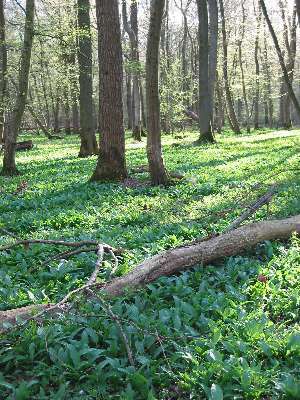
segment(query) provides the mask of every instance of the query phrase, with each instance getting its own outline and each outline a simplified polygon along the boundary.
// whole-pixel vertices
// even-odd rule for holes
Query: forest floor
[[[266,242],[239,256],[223,260],[209,267],[198,266],[175,277],[164,278],[142,290],[108,302],[121,323],[134,357],[135,367],[130,365],[119,327],[96,299],[85,300],[81,297],[74,299],[74,310],[53,320],[30,324],[0,335],[0,399],[125,399],[165,399],[300,399],[300,241],[295,237],[287,242]],[[34,150],[18,154],[17,162],[22,175],[12,179],[0,177],[0,225],[22,238],[62,239],[71,240],[93,239],[126,249],[116,275],[124,274],[140,261],[152,254],[224,230],[252,202],[268,190],[269,186],[276,183],[279,189],[271,204],[260,209],[252,220],[285,217],[300,214],[300,131],[277,131],[237,137],[229,134],[218,136],[218,145],[195,147],[196,132],[179,133],[180,138],[164,136],[164,157],[169,170],[185,176],[167,188],[150,187],[148,173],[138,171],[139,167],[146,164],[145,139],[141,145],[127,139],[127,156],[130,179],[124,184],[106,184],[88,183],[97,159],[77,159],[79,140],[73,136],[50,142],[43,137],[24,135],[24,139],[33,138]],[[59,250],[43,245],[27,247],[0,253],[0,310],[60,300],[71,290],[83,284],[92,274],[96,258],[94,254],[82,254],[66,262],[42,263]],[[98,280],[105,280],[110,276],[111,264],[107,258]],[[13,239],[3,234],[0,243],[10,243]]]

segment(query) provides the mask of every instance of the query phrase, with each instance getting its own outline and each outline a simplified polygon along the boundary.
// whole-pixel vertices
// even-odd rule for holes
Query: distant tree
[[[298,20],[299,26],[300,24],[300,0],[295,0],[296,8],[297,10]]]
[[[284,58],[275,32],[273,26],[269,17],[267,9],[264,0],[259,0],[261,5],[263,14],[269,29],[270,33],[272,37],[273,41],[278,57],[279,61],[283,74],[283,78],[287,88],[287,90],[295,108],[295,110],[299,118],[300,118],[300,105],[298,101],[290,81],[289,73],[287,68],[285,64]]]
[[[93,107],[93,99],[92,54],[92,47],[90,21],[90,0],[77,0],[78,33],[78,55],[79,77],[80,92],[79,93],[80,115],[80,130],[81,144],[79,153],[79,157],[87,157],[98,153],[98,148],[95,134],[95,130]]]
[[[0,0],[0,143],[2,143],[4,139],[4,127],[5,105],[5,101],[7,86],[7,56],[6,37],[5,26],[4,5],[4,1]]]
[[[17,175],[18,171],[16,165],[15,158],[16,142],[21,125],[26,103],[30,68],[32,47],[34,34],[34,26],[35,4],[35,0],[26,0],[24,37],[19,73],[17,92],[17,96],[15,102],[8,125],[8,129],[5,133],[4,151],[2,175],[9,176]]]
[[[165,0],[151,0],[150,21],[147,43],[146,62],[146,83],[147,123],[148,130],[147,141],[147,153],[151,180],[153,185],[165,185],[168,183],[169,179],[164,163],[162,155],[160,116],[159,82],[159,54],[161,30],[163,15],[165,4]]]
[[[240,128],[239,124],[234,107],[234,104],[230,87],[228,72],[228,47],[227,34],[225,17],[224,6],[223,0],[219,0],[221,20],[222,22],[222,33],[223,55],[223,73],[225,89],[226,100],[228,113],[229,121],[234,132],[240,134]]]
[[[122,79],[122,59],[121,36],[118,5],[118,0],[96,0],[96,4],[99,48],[98,52],[99,62],[99,117],[100,139],[100,148],[98,162],[91,180],[96,181],[119,181],[124,179],[127,175],[125,156],[125,136],[123,122]]]
[[[130,23],[128,20],[127,11],[126,0],[122,0],[122,9],[123,25],[125,30],[129,37],[131,49],[131,62],[130,68],[132,72],[132,95],[131,100],[132,104],[128,104],[131,109],[131,115],[132,121],[131,123],[133,134],[134,139],[141,141],[142,131],[142,115],[141,104],[140,81],[140,66],[139,53],[138,30],[138,6],[137,1],[133,0],[130,7]]]
[[[197,0],[199,25],[198,33],[199,51],[199,115],[200,141],[207,142],[215,142],[212,131],[211,110],[210,104],[209,77],[209,52],[208,29],[208,19],[207,0]]]

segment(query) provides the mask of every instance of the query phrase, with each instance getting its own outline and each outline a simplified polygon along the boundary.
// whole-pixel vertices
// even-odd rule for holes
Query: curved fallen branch
[[[85,240],[77,242],[71,242],[60,240],[56,240],[34,239],[26,239],[24,240],[17,240],[16,242],[6,245],[0,247],[0,252],[10,250],[16,247],[21,246],[28,247],[33,244],[40,244],[60,246],[76,248],[78,249],[84,246],[93,246],[89,251],[95,252],[95,246],[98,246],[99,242],[94,240]],[[124,249],[116,249],[111,246],[107,244],[103,243],[104,252],[109,253],[112,251],[117,255],[124,253]],[[82,252],[87,252],[88,249],[83,249]],[[80,251],[74,253],[79,255]],[[67,254],[67,252],[61,254]]]
[[[283,239],[287,239],[295,232],[300,233],[300,214],[293,217],[281,220],[277,220],[265,221],[246,225],[224,234],[206,240],[201,242],[195,242],[189,245],[180,247],[166,251],[147,259],[125,276],[114,279],[105,285],[101,284],[95,286],[103,293],[113,296],[121,295],[127,289],[136,289],[156,280],[162,276],[168,276],[174,274],[198,264],[207,265],[221,258],[237,255],[265,240]],[[31,306],[19,309],[0,312],[0,324],[10,323],[15,324],[18,318],[25,319],[32,319],[32,314],[37,310],[46,312],[51,309],[51,305],[40,305],[38,306]]]

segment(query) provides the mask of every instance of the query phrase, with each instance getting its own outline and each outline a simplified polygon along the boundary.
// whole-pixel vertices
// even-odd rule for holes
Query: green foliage
[[[15,399],[201,399],[298,399],[300,387],[300,328],[299,300],[300,242],[295,236],[289,243],[265,242],[251,252],[219,262],[218,266],[204,268],[199,266],[176,277],[162,278],[142,291],[109,301],[114,313],[120,319],[135,358],[136,368],[130,366],[123,340],[118,327],[96,300],[77,299],[73,312],[39,324],[34,323],[0,336],[0,398]],[[133,176],[145,185],[130,188],[123,185],[87,183],[97,159],[77,160],[78,140],[70,137],[55,143],[34,136],[35,150],[17,155],[23,176],[10,179],[1,178],[0,207],[1,223],[21,237],[78,239],[93,238],[129,250],[121,261],[118,274],[126,273],[138,262],[151,254],[226,228],[247,204],[264,192],[268,184],[279,181],[279,193],[269,208],[260,209],[255,218],[282,217],[299,213],[299,138],[294,131],[286,137],[279,133],[244,137],[220,137],[218,146],[192,147],[191,143],[198,136],[196,131],[174,147],[171,137],[164,138],[164,152],[168,168],[185,174],[185,179],[168,188],[153,188],[146,185],[148,177],[144,174]],[[59,300],[69,291],[79,286],[88,279],[94,269],[95,255],[83,254],[67,262],[52,262],[48,267],[41,263],[59,250],[36,244],[27,250],[22,248],[0,253],[0,306],[2,310],[30,304]],[[145,151],[128,142],[129,170],[145,163]],[[107,261],[99,279],[106,279],[111,265]],[[5,243],[13,239],[2,236],[1,241]]]

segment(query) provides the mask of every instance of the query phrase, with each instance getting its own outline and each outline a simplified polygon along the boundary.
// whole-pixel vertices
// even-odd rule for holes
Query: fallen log
[[[196,113],[189,109],[185,109],[184,112],[185,115],[191,119],[196,122],[199,122],[199,117]]]
[[[122,295],[126,289],[136,289],[154,281],[160,277],[165,276],[169,276],[199,264],[203,265],[207,265],[225,257],[235,256],[265,240],[287,239],[295,232],[300,233],[300,214],[290,218],[281,220],[272,220],[249,224],[224,234],[199,242],[165,251],[144,261],[125,276],[116,278],[104,285],[100,284],[96,286],[101,292],[113,297]],[[48,309],[53,311],[53,305],[46,304],[24,307],[19,309],[4,311],[0,312],[0,328],[5,329],[6,323],[16,324],[19,318],[24,320],[33,318],[32,314],[37,311],[46,313]]]
[[[25,141],[16,143],[16,151],[32,150],[31,149],[33,148],[33,144],[32,140],[27,140],[29,141]]]

